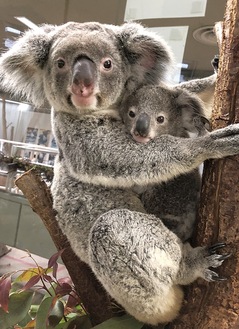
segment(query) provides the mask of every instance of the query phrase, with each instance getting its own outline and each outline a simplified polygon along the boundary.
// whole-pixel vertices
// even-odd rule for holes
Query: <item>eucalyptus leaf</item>
[[[91,329],[92,327],[91,323],[88,316],[86,315],[82,316],[77,316],[68,321],[65,325],[63,329]]]
[[[62,302],[63,301],[57,300],[55,304],[48,317],[49,325],[53,327],[54,327],[60,322],[64,315],[64,306]]]
[[[21,327],[25,327],[32,319],[30,315],[28,313],[25,318],[19,322],[18,323],[19,326]]]
[[[114,317],[92,328],[93,329],[140,329],[142,328],[144,324],[138,321],[134,318],[129,315],[123,315],[125,316],[115,317]]]
[[[53,297],[48,297],[43,300],[40,305],[36,316],[36,328],[34,329],[47,329],[48,319],[49,314],[52,308],[52,304],[55,297],[51,296]]]
[[[0,328],[3,329],[7,329],[12,326],[22,321],[27,315],[31,305],[32,299],[34,292],[32,291],[23,291],[19,292],[14,292],[10,294],[9,303],[9,313],[4,312],[1,308],[0,311]]]

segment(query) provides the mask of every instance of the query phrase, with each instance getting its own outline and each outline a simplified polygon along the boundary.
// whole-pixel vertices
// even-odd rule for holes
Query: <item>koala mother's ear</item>
[[[210,121],[206,116],[206,112],[202,102],[197,96],[195,96],[183,90],[178,91],[177,103],[182,112],[182,120],[183,128],[189,133],[197,134],[195,136],[201,136],[207,134],[210,129]]]
[[[0,90],[11,93],[15,96],[23,97],[37,106],[41,106],[45,102],[45,97],[43,85],[43,68],[47,60],[52,40],[52,33],[54,30],[54,26],[50,25],[45,25],[35,30],[30,30],[17,40],[11,49],[5,53],[0,58]]]
[[[154,33],[148,31],[141,25],[137,23],[124,23],[118,31],[117,35],[122,53],[129,65],[129,70],[131,70],[131,79],[135,81],[136,87],[142,84],[156,84],[163,81],[168,73],[172,70],[173,64],[173,58],[171,50],[164,40]]]

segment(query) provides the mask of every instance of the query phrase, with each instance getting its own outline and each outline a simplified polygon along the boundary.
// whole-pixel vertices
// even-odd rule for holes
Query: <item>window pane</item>
[[[187,17],[194,17],[205,16],[205,12],[206,8],[207,0],[127,0],[125,15],[125,20],[144,19],[158,18]]]
[[[175,26],[171,27],[169,26],[167,27],[161,27],[149,28],[148,30],[152,31],[156,33],[164,39],[171,48],[178,66],[177,71],[176,71],[172,82],[176,82],[176,83],[180,81],[180,76],[181,66],[183,59],[184,52],[188,31],[188,26]]]

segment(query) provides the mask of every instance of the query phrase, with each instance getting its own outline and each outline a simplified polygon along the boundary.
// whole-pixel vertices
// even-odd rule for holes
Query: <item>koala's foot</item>
[[[207,281],[222,281],[227,279],[220,276],[209,268],[216,268],[220,266],[223,262],[223,261],[231,256],[231,254],[218,254],[217,251],[222,248],[225,247],[225,243],[218,243],[209,247],[201,247],[193,248],[188,244],[184,244],[184,251],[183,260],[180,266],[180,270],[178,274],[177,281],[178,284],[183,284],[183,285],[191,283],[199,277],[203,278]]]
[[[231,256],[231,253],[226,254],[222,255],[216,253],[218,249],[225,247],[225,243],[218,243],[208,248],[206,248],[206,253],[208,253],[208,256],[204,256],[207,261],[207,267],[211,267],[215,268],[220,266],[223,262],[223,261]],[[215,272],[207,268],[206,268],[204,272],[204,274],[203,278],[208,281],[222,281],[227,279],[223,277],[219,277],[219,275]]]

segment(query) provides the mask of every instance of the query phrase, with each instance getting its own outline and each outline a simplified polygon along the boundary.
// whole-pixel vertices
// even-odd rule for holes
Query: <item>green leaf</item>
[[[64,306],[62,302],[63,301],[57,300],[53,308],[50,313],[48,318],[49,324],[50,326],[54,327],[60,322],[64,315]]]
[[[93,329],[110,329],[114,328],[115,329],[140,329],[142,328],[144,324],[136,320],[136,319],[129,315],[125,315],[120,317],[115,317],[108,320],[92,328]]]
[[[77,316],[68,321],[67,322],[63,328],[64,329],[91,329],[92,327],[91,323],[88,316],[86,315],[84,316]]]
[[[25,318],[19,322],[18,323],[19,326],[21,327],[25,327],[32,319],[30,315],[28,313]]]
[[[34,329],[46,329],[48,324],[48,317],[53,305],[55,297],[46,297],[41,303],[38,310],[36,317],[36,328]]]
[[[1,309],[0,310],[0,328],[3,329],[8,329],[9,327],[19,323],[21,321],[26,317],[31,305],[32,299],[34,292],[32,291],[23,291],[21,292],[15,292],[10,294],[9,303],[9,311],[10,312],[6,313]]]

